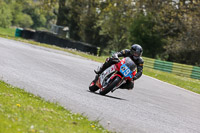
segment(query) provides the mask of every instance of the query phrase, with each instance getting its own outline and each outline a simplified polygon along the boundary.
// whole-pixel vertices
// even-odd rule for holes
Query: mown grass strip
[[[93,122],[87,120],[89,119],[78,114],[73,114],[65,109],[60,105],[44,101],[44,100],[39,97],[35,96],[32,94],[28,93],[21,89],[12,86],[0,80],[0,133],[26,133],[30,132],[31,133],[103,133],[107,133],[108,131],[104,129],[97,122]]]

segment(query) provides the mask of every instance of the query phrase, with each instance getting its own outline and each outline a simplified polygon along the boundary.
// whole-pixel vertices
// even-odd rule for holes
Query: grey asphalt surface
[[[95,62],[69,53],[64,52],[41,47],[16,41],[0,38],[0,79],[6,81],[6,82],[18,87],[23,88],[27,91],[53,102],[59,102],[61,105],[75,113],[81,113],[86,116],[91,120],[100,120],[100,123],[106,128],[112,131],[127,133],[144,133],[142,132],[151,133],[200,133],[200,95],[166,83],[144,75],[140,79],[135,82],[135,87],[132,91],[126,90],[117,90],[113,93],[110,93],[106,96],[102,96],[88,91],[88,87],[94,76],[94,71],[100,63]]]

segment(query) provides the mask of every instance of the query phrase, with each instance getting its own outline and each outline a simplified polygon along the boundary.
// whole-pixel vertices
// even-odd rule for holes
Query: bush
[[[31,28],[36,29],[39,27],[45,27],[46,21],[45,15],[41,14],[40,10],[36,8],[37,9],[34,8],[32,8],[28,10],[27,13],[31,15],[31,19],[32,18],[34,23],[33,24],[31,27]]]
[[[17,13],[16,19],[14,21],[15,25],[20,27],[27,28],[31,27],[33,25],[33,21],[31,17],[28,15],[23,13],[19,13],[18,15]]]

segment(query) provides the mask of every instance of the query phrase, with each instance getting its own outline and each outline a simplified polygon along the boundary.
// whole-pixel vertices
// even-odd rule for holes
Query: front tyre
[[[121,79],[120,77],[116,76],[116,78],[114,78],[114,80],[110,83],[111,84],[107,86],[104,90],[100,90],[100,92],[98,92],[102,95],[106,95],[108,93],[115,87],[120,83]]]

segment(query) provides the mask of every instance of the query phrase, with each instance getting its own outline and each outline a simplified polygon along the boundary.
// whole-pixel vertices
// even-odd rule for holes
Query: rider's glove
[[[116,53],[112,55],[112,58],[117,59],[118,59],[118,54]]]
[[[116,63],[118,63],[120,61],[118,57],[118,54],[116,53],[112,55],[111,60],[115,62]]]

